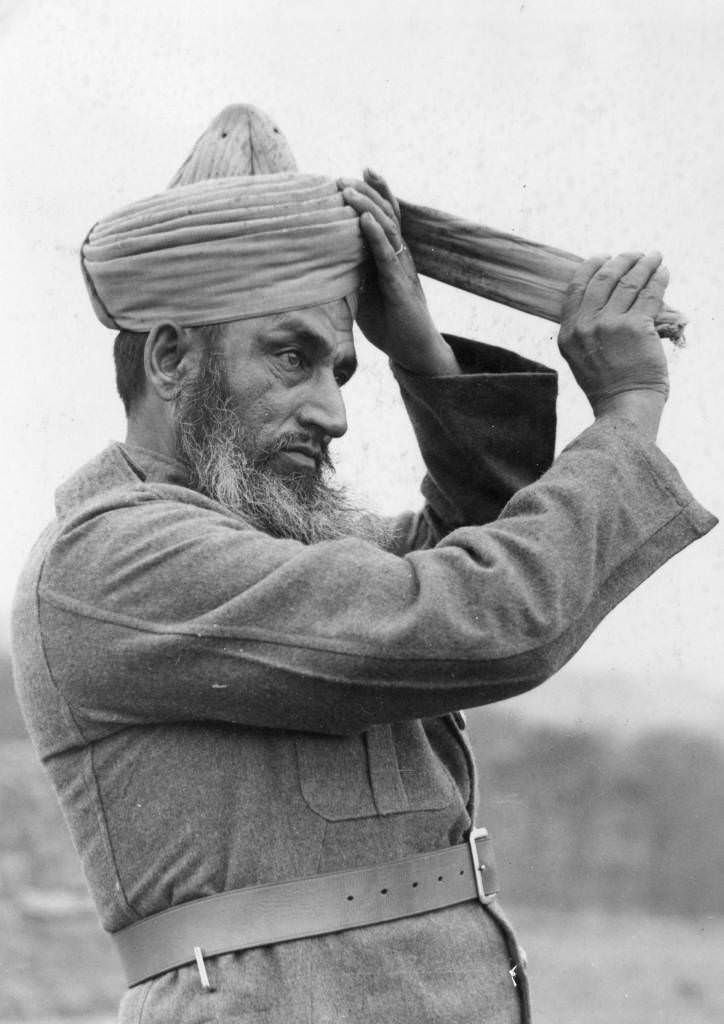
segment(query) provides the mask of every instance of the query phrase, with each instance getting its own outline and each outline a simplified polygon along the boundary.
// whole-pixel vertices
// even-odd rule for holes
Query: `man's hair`
[[[143,392],[145,383],[144,360],[144,351],[147,334],[123,330],[116,336],[113,352],[116,376],[116,385],[118,393],[122,401],[127,415],[131,412],[133,406]]]
[[[145,387],[144,348],[149,334],[123,330],[116,336],[113,353],[115,366],[117,391],[123,403],[127,416],[131,413],[135,404],[143,394]],[[212,324],[191,328],[200,335],[203,342],[212,348],[217,344],[223,329],[224,324]]]

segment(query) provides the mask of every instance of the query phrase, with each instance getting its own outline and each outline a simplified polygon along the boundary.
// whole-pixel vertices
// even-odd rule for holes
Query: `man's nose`
[[[320,375],[309,383],[309,389],[297,413],[297,418],[302,426],[315,429],[323,434],[333,438],[340,437],[346,433],[347,427],[346,411],[340,388],[334,374]]]

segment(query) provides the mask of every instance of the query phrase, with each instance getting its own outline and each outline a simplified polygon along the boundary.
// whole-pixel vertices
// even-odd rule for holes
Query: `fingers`
[[[360,214],[360,225],[366,240],[371,250],[378,272],[382,271],[388,273],[400,270],[398,254],[393,245],[386,230],[372,212],[365,210]]]
[[[608,310],[614,313],[624,313],[630,311],[661,265],[663,257],[657,251],[645,255],[641,255],[625,274],[620,278],[611,292],[607,304]]]
[[[374,217],[387,236],[394,249],[398,249],[402,241],[400,228],[388,203],[372,188],[363,182],[357,182],[353,185],[345,185],[342,191],[343,199],[359,214],[368,213]]]
[[[664,294],[669,282],[669,270],[663,266],[658,266],[631,306],[631,311],[641,313],[648,317],[655,318],[662,307]]]
[[[400,216],[399,205],[384,179],[370,170],[365,170],[365,181],[349,178],[338,178],[338,183],[345,201],[362,216],[365,212],[370,214],[384,231],[395,255],[407,261],[410,260],[408,250],[404,246],[400,224]]]
[[[338,184],[346,198],[346,193],[355,194],[366,197],[370,200],[375,203],[378,208],[382,210],[390,221],[397,222],[397,216],[393,205],[386,196],[369,182],[357,179],[344,177],[338,179]]]
[[[369,169],[365,169],[362,180],[349,177],[342,177],[337,180],[338,185],[343,190],[347,187],[351,187],[373,199],[379,206],[383,208],[389,217],[397,221],[399,225],[401,219],[399,203],[391,191],[385,179],[380,175]]]
[[[580,307],[590,281],[610,257],[606,255],[597,255],[583,261],[577,268],[569,284],[563,301],[561,321],[563,323],[570,320],[577,312]]]
[[[594,313],[607,305],[625,277],[632,270],[643,255],[640,251],[620,254],[606,261],[592,277],[586,289],[584,304],[589,312]],[[630,306],[635,294],[629,294],[626,309]],[[614,298],[614,304],[618,301]]]
[[[621,254],[613,258],[597,256],[583,262],[577,269],[571,281],[564,300],[562,312],[562,322],[579,313],[589,316],[595,316],[604,310],[608,313],[618,315],[633,311],[653,317],[659,312],[668,280],[668,272],[661,266],[662,256],[656,251],[646,255],[634,252]]]
[[[635,306],[642,294],[649,295],[648,288],[650,282],[661,266],[663,256],[655,251],[645,255],[641,253],[624,253],[608,261],[599,270],[590,280],[585,293],[584,304],[588,312],[592,314],[600,311],[605,307],[607,312],[616,315],[626,313]],[[652,296],[658,294],[663,295],[661,288],[661,276]],[[637,311],[641,311],[641,306],[637,306]]]
[[[389,187],[385,179],[380,175],[368,168],[364,172],[365,181],[372,184],[380,195],[384,197],[390,205],[398,224],[401,224],[401,214],[398,200]]]

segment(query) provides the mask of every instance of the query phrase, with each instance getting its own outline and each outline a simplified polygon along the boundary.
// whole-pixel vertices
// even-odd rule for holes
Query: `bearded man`
[[[35,547],[20,583],[14,614],[16,674],[29,729],[60,798],[104,927],[114,935],[131,984],[121,1004],[120,1021],[451,1024],[528,1020],[527,984],[521,952],[495,898],[498,888],[488,837],[474,830],[476,776],[459,709],[511,697],[547,679],[575,652],[605,614],[657,567],[713,525],[654,442],[668,387],[665,357],[653,324],[668,280],[658,254],[594,258],[582,264],[569,290],[559,344],[594,411],[594,423],[553,461],[556,374],[501,349],[440,335],[431,319],[400,229],[399,206],[383,179],[367,172],[364,181],[333,181],[293,174],[187,185],[128,207],[95,226],[83,247],[83,269],[101,321],[122,330],[116,342],[117,381],[128,413],[128,433],[57,490],[57,518]],[[387,519],[358,513],[330,481],[329,443],[347,430],[341,390],[355,370],[353,315],[368,338],[389,356],[427,466],[423,512]]]

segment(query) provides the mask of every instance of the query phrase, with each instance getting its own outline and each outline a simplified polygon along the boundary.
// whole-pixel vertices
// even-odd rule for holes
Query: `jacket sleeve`
[[[462,368],[463,376],[427,377],[414,375],[392,364],[427,470],[422,486],[425,505],[423,512],[413,517],[401,517],[400,540],[395,549],[397,553],[435,545],[449,531],[462,525],[487,523],[495,519],[516,491],[537,479],[552,463],[555,449],[557,374],[543,365],[497,347],[446,335]]]
[[[205,719],[328,733],[360,732],[373,724],[429,716],[509,697],[543,682],[570,658],[607,612],[672,555],[709,530],[717,521],[696,503],[665,456],[621,418],[600,419],[568,446],[540,479],[516,491],[493,523],[454,528],[433,548],[397,555],[352,538],[309,546],[267,536],[181,488],[141,484],[70,521],[48,555],[39,584],[40,617],[49,671],[87,740],[133,723]]]

